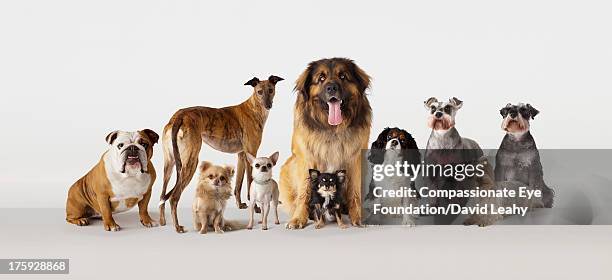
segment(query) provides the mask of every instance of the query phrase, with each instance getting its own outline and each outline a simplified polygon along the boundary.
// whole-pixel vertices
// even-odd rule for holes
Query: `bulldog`
[[[155,170],[151,162],[153,151],[153,145],[157,143],[159,138],[158,134],[148,128],[137,132],[114,131],[106,136],[106,141],[109,145],[108,149],[102,156],[99,162],[86,174],[72,185],[69,190],[66,205],[66,222],[80,226],[89,225],[89,218],[96,217],[101,217],[106,231],[119,231],[120,227],[113,218],[113,214],[127,211],[138,204],[140,220],[145,227],[153,227],[158,225],[150,218],[147,208],[150,199],[152,187],[156,177]]]

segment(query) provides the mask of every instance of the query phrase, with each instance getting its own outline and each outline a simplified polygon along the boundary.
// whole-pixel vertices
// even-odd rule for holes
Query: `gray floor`
[[[182,209],[180,217],[190,231],[179,236],[170,226],[147,229],[139,225],[137,211],[116,215],[117,222],[123,227],[122,231],[113,233],[104,231],[99,220],[87,227],[78,227],[64,223],[63,209],[0,209],[0,219],[3,223],[0,241],[0,258],[70,258],[70,276],[14,276],[0,275],[0,279],[178,279],[184,277],[203,279],[217,278],[236,279],[248,277],[278,279],[364,279],[374,277],[392,277],[434,279],[445,277],[456,279],[568,279],[576,278],[612,279],[612,226],[519,226],[503,225],[484,228],[457,226],[422,226],[414,228],[386,227],[351,228],[341,232],[334,224],[317,231],[312,226],[300,231],[289,231],[273,224],[270,230],[238,230],[221,235],[210,233],[204,236],[192,231],[190,209]],[[246,212],[228,208],[228,218],[246,223]]]

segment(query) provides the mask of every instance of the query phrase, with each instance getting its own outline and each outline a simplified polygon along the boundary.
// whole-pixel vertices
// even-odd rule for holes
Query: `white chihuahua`
[[[276,165],[279,155],[277,151],[269,157],[264,157],[256,158],[247,152],[247,158],[253,169],[253,180],[251,184],[250,193],[249,210],[250,218],[247,227],[249,230],[253,228],[254,214],[256,205],[262,208],[262,230],[267,230],[267,219],[271,207],[273,208],[275,217],[275,224],[280,224],[278,216],[279,192],[277,182],[272,177],[272,168]]]

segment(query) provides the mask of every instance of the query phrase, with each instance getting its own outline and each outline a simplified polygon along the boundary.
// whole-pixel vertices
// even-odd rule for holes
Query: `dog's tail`
[[[176,169],[176,177],[177,175],[175,186],[167,193],[162,196],[160,200],[159,205],[164,204],[169,198],[175,190],[179,184],[181,176],[182,163],[179,151],[177,139],[180,128],[183,123],[183,118],[179,117],[174,123],[172,127],[171,134],[171,139],[173,151],[173,155],[175,163]]]

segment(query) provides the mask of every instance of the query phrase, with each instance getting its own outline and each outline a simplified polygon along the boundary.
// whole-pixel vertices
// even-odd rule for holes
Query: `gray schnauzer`
[[[457,111],[462,107],[463,102],[455,97],[448,100],[448,102],[439,102],[436,98],[431,97],[424,102],[425,108],[429,111],[429,115],[427,123],[432,130],[431,134],[428,141],[424,159],[426,165],[434,164],[439,165],[477,164],[479,159],[483,156],[483,152],[479,145],[473,140],[461,137],[455,126],[455,118]],[[425,176],[425,185],[431,189],[442,187],[446,189],[458,189],[460,190],[471,189],[477,186],[478,182],[474,177],[459,181],[452,177],[446,177],[439,175]],[[449,203],[458,204],[464,207],[467,203],[467,198],[459,198],[451,200],[444,198],[430,199],[430,203],[436,206],[445,206]],[[451,223],[457,216],[449,216],[445,217],[438,215],[435,220],[435,224],[444,224]]]
[[[542,203],[545,208],[552,208],[554,196],[554,191],[545,184],[543,177],[543,171],[538,150],[533,137],[530,132],[530,121],[540,112],[530,105],[521,103],[514,105],[509,103],[499,111],[503,118],[502,127],[506,134],[496,155],[495,176],[495,181],[518,181],[531,187],[542,191]]]

